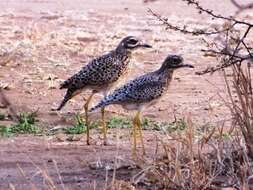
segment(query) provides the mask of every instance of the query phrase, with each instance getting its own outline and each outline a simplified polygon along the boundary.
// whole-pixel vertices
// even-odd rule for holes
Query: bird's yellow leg
[[[89,145],[90,144],[89,139],[89,130],[90,124],[89,120],[88,115],[89,104],[94,94],[93,92],[86,101],[84,105],[85,115],[85,120],[87,131],[86,129],[87,139],[87,145]]]
[[[132,152],[132,156],[135,160],[137,154],[136,153],[137,149],[136,151],[137,142],[136,129],[136,115],[133,120],[133,145]]]
[[[102,121],[103,133],[104,145],[108,144],[107,143],[107,128],[105,118],[105,108],[103,108],[105,107],[101,108]]]
[[[142,150],[143,155],[145,155],[145,150],[143,138],[141,126],[141,113],[139,110],[136,115],[136,125],[140,138],[141,142]]]

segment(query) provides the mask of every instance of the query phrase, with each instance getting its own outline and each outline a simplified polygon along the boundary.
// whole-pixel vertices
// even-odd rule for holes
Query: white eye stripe
[[[126,46],[131,47],[136,47],[136,44],[129,44]]]

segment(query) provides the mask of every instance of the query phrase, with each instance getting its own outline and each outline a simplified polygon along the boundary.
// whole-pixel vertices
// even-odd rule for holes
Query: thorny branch
[[[237,24],[241,24],[249,26],[251,26],[252,28],[253,24],[251,23],[250,23],[239,20],[236,19],[231,16],[230,17],[226,17],[219,14],[215,14],[213,11],[213,10],[208,9],[204,8],[200,5],[198,1],[194,0],[183,0],[181,1],[185,1],[189,4],[187,5],[191,5],[195,6],[196,9],[199,10],[200,15],[202,12],[205,13],[210,16],[217,19],[221,19],[223,20],[235,22]]]
[[[238,126],[241,132],[236,132],[236,140],[238,144],[234,145],[232,141],[228,141],[230,146],[228,148],[222,139],[219,143],[214,143],[209,141],[214,132],[210,133],[201,140],[200,144],[201,148],[207,144],[214,149],[210,155],[215,157],[215,161],[208,171],[208,174],[201,185],[198,184],[199,189],[206,189],[211,187],[218,188],[242,189],[242,187],[248,187],[249,181],[252,177],[253,142],[253,131],[252,127],[253,123],[253,104],[252,75],[252,70],[249,66],[253,64],[253,50],[247,43],[247,38],[249,38],[249,34],[253,27],[252,23],[238,20],[232,17],[223,17],[225,16],[215,14],[212,10],[205,9],[195,0],[181,0],[187,2],[201,12],[208,14],[212,18],[224,20],[224,25],[220,25],[224,28],[220,31],[209,34],[211,29],[207,31],[195,32],[198,30],[189,30],[187,26],[181,27],[171,25],[168,20],[150,10],[148,11],[165,25],[169,29],[192,35],[202,35],[207,36],[211,39],[210,43],[204,39],[203,39],[207,44],[207,49],[201,51],[208,56],[213,56],[219,59],[220,64],[197,73],[201,75],[214,72],[222,69],[227,90],[229,101],[224,100],[231,112],[232,120],[232,127]],[[194,172],[196,171],[195,167],[192,171],[191,178],[194,181],[185,180],[192,186],[180,186],[175,188],[193,189],[193,184],[199,180],[194,180]],[[228,79],[228,77],[225,68],[231,67],[232,73]],[[178,161],[180,156],[176,155],[175,158],[171,156],[174,160]],[[223,134],[223,125],[222,128],[219,132],[221,138]],[[244,138],[245,145],[242,144],[241,133]],[[199,152],[199,160],[204,160],[201,154]],[[240,26],[240,31],[235,28],[236,24]],[[238,169],[235,163],[241,168],[244,166],[242,170]],[[226,180],[221,182],[220,179],[225,177]],[[229,150],[224,154],[225,149]],[[215,35],[212,39],[210,35]],[[242,63],[248,63],[246,64],[242,66]],[[177,148],[178,153],[180,149],[181,148]],[[210,160],[210,157],[205,160]],[[193,160],[197,163],[199,161]],[[203,162],[205,166],[207,163]],[[182,185],[182,180],[180,182]]]
[[[232,4],[238,8],[238,11],[235,13],[237,14],[247,9],[252,9],[253,7],[253,3],[251,3],[244,5],[239,4],[236,0],[231,0]]]
[[[185,34],[200,35],[209,35],[218,34],[222,32],[224,32],[234,27],[235,23],[231,25],[231,26],[221,30],[211,31],[205,31],[202,29],[189,30],[185,25],[182,27],[177,26],[169,23],[167,18],[164,18],[160,15],[154,12],[150,9],[148,9],[149,14],[150,13],[160,21],[166,26],[166,30],[170,29],[173,30],[178,31]]]
[[[230,24],[225,24],[221,30],[215,29],[215,31],[206,31],[202,29],[189,30],[186,26],[180,27],[169,23],[167,18],[165,18],[149,9],[148,12],[150,13],[165,25],[166,29],[170,29],[176,31],[186,34],[197,35],[220,35],[224,33],[226,37],[226,44],[222,44],[224,45],[223,49],[219,50],[207,49],[209,50],[201,50],[206,53],[210,53],[216,56],[223,56],[223,62],[222,64],[211,67],[199,72],[196,72],[196,74],[201,75],[208,73],[212,73],[219,70],[223,69],[235,64],[240,64],[245,61],[253,61],[253,53],[251,53],[250,47],[244,42],[253,27],[253,23],[248,22],[236,19],[232,16],[228,17],[218,14],[214,13],[214,11],[209,9],[204,8],[200,5],[198,1],[194,0],[181,0],[188,3],[188,5],[194,6],[199,12],[199,14],[205,13],[213,19],[220,19],[225,21],[223,22],[230,22]],[[247,28],[240,39],[233,39],[233,36],[228,36],[230,31],[232,33],[236,25],[240,25],[248,27]],[[253,7],[253,3],[246,5],[241,5],[234,0],[230,0],[239,10],[243,10],[248,9]],[[235,48],[229,47],[228,40],[230,38],[237,42],[236,43]],[[243,50],[248,53],[242,56],[238,52]]]

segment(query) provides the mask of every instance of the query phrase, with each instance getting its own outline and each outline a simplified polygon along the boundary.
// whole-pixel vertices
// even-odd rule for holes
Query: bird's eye
[[[134,45],[138,43],[139,42],[135,39],[130,39],[129,41],[128,39],[128,44],[130,44]]]

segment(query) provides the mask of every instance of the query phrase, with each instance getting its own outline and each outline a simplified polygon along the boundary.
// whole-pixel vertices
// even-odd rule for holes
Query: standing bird
[[[193,66],[188,64],[183,64],[183,57],[176,55],[168,55],[164,61],[159,69],[153,72],[148,73],[137,78],[129,82],[123,86],[117,89],[112,93],[104,98],[104,99],[89,111],[93,111],[99,108],[103,108],[109,105],[114,104],[118,104],[123,106],[123,108],[130,110],[137,110],[137,114],[135,116],[133,120],[133,156],[136,156],[137,131],[138,129],[141,140],[143,154],[145,154],[145,150],[141,130],[141,118],[140,120],[141,111],[145,108],[152,105],[157,102],[162,95],[166,92],[172,79],[173,71],[179,68],[186,67],[193,68]]]
[[[88,98],[84,106],[85,113],[85,117],[87,129],[87,144],[89,144],[89,132],[88,109],[88,105],[92,98],[95,93],[102,92],[105,96],[113,85],[117,82],[119,78],[126,73],[131,57],[132,51],[138,48],[151,48],[151,46],[142,42],[141,40],[136,37],[132,36],[128,36],[123,39],[116,48],[116,49],[110,52],[92,60],[77,73],[68,79],[60,85],[60,89],[65,89],[66,87],[67,91],[62,101],[57,110],[61,110],[62,107],[73,97],[81,92],[81,90],[88,89],[92,89],[92,94]],[[105,112],[104,108],[101,109],[102,116],[102,120],[104,139],[104,144],[106,144],[106,135],[107,129],[106,127],[104,114]]]

